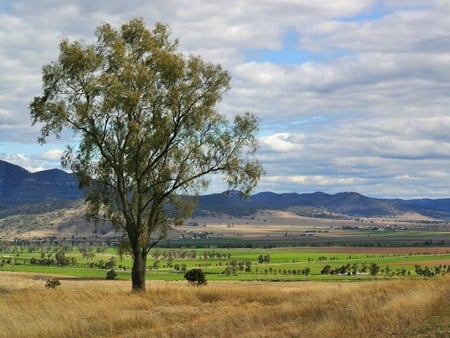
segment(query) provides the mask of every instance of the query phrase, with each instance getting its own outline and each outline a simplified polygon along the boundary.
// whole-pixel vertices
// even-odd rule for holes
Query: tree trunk
[[[137,250],[133,251],[133,255],[132,278],[132,292],[141,292],[145,291],[145,277],[146,265],[147,255],[142,251],[146,250]]]

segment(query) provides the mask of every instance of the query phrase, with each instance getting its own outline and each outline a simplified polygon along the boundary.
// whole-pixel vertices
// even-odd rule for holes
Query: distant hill
[[[82,198],[83,194],[79,187],[77,178],[73,175],[58,169],[47,170],[39,172],[32,173],[16,165],[0,160],[0,205],[13,205],[34,204],[49,201],[69,201]]]
[[[429,217],[440,219],[450,219],[450,199],[414,199],[410,200],[394,199],[381,199],[368,197],[354,192],[345,192],[334,194],[328,194],[320,192],[300,194],[296,193],[282,193],[264,192],[253,195],[247,200],[243,198],[239,192],[231,191],[227,193],[204,195],[200,196],[195,215],[222,213],[234,216],[243,216],[252,214],[260,210],[283,210],[292,211],[303,216],[336,218],[348,216],[353,217],[381,217],[394,216],[409,212],[417,213]],[[18,166],[0,160],[0,218],[17,212],[26,213],[44,212],[61,207],[72,201],[83,198],[83,194],[79,187],[76,176],[57,169],[48,170],[32,173]]]
[[[248,199],[243,198],[239,193],[234,192],[200,196],[196,212],[197,216],[213,212],[229,214],[235,216],[242,216],[251,214],[259,210],[289,210],[303,216],[322,217],[337,217],[341,216],[362,217],[383,217],[400,215],[408,212],[417,213],[422,215],[439,219],[450,219],[450,199],[416,199],[412,200],[371,198],[354,192],[346,192],[334,194],[328,194],[320,192],[302,194],[294,193],[286,193],[278,194],[271,192],[264,192],[253,195]]]

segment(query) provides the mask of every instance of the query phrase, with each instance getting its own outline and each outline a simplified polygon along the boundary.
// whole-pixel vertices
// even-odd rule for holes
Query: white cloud
[[[46,160],[56,162],[60,161],[62,156],[64,152],[64,150],[60,149],[52,149],[47,151],[42,154],[42,158]]]
[[[411,1],[341,0],[329,1],[289,0],[232,0],[225,2],[174,0],[157,1],[129,0],[126,7],[122,1],[66,1],[48,0],[38,1],[17,0],[10,3],[9,8],[0,14],[0,142],[34,143],[39,129],[31,126],[28,104],[41,91],[40,74],[42,66],[58,58],[58,44],[64,36],[93,42],[95,27],[107,21],[116,26],[134,17],[142,17],[150,27],[158,20],[171,25],[174,37],[179,37],[182,52],[197,54],[210,61],[219,62],[231,73],[233,87],[220,105],[221,112],[230,115],[248,110],[258,114],[261,119],[261,161],[268,171],[258,190],[306,192],[320,190],[331,192],[355,190],[369,195],[386,196],[448,196],[450,181],[445,169],[450,167],[450,118],[448,112],[450,105],[450,5],[444,1],[415,0]],[[61,152],[58,143],[54,148],[23,154],[2,148],[0,157],[34,170],[57,166]],[[287,46],[284,40],[286,33],[298,34],[298,44],[290,46],[294,62],[287,64],[277,60]],[[71,142],[72,134],[62,138],[62,144]]]
[[[289,133],[279,133],[273,135],[262,137],[260,138],[260,142],[270,149],[276,152],[288,152],[298,150],[296,151],[300,150],[301,145],[297,144],[297,140],[302,138],[301,136],[297,136],[295,140]]]
[[[19,153],[5,154],[1,154],[0,152],[0,159],[19,166],[31,172],[35,172],[44,170],[46,169],[42,162],[43,161],[36,161],[29,157]]]

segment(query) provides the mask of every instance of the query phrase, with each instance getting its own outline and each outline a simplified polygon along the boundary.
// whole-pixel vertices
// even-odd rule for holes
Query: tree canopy
[[[150,30],[141,19],[133,19],[117,29],[106,23],[96,29],[96,43],[64,40],[60,43],[58,60],[45,65],[42,70],[43,94],[34,98],[30,106],[33,123],[41,125],[41,135],[38,141],[44,143],[51,134],[60,137],[63,131],[70,128],[80,141],[77,147],[68,146],[62,160],[63,165],[75,173],[85,191],[90,215],[95,216],[101,213],[117,227],[123,229],[133,259],[132,290],[145,290],[145,267],[147,254],[152,246],[165,236],[169,225],[190,215],[197,194],[207,188],[211,175],[218,174],[227,182],[230,189],[237,189],[248,195],[264,171],[255,156],[258,146],[256,135],[259,119],[252,113],[237,114],[232,123],[216,110],[222,95],[230,89],[230,74],[219,65],[207,62],[198,56],[186,56],[177,51],[178,41],[170,38],[169,26],[158,23]]]

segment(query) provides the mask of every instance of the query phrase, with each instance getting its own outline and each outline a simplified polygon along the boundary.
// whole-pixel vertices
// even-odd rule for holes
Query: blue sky
[[[28,106],[33,97],[41,94],[41,67],[58,58],[58,44],[63,38],[93,40],[95,28],[106,21],[116,26],[134,17],[142,17],[150,27],[158,20],[170,25],[173,37],[179,38],[181,52],[201,55],[206,60],[219,63],[232,74],[232,88],[218,108],[220,112],[229,117],[245,111],[255,112],[261,118],[259,158],[267,171],[256,191],[299,192],[323,191],[329,193],[352,191],[375,197],[450,197],[450,183],[450,32],[450,3],[438,0],[344,0],[322,1],[296,0],[232,0],[225,2],[174,0],[159,1],[129,0],[126,5],[121,1],[0,0],[0,158],[20,165],[31,171],[57,167],[65,145],[74,142],[73,135],[68,134],[43,146],[37,144],[38,126],[32,127]],[[214,180],[209,191],[220,191],[225,187]]]
[[[255,61],[261,63],[267,62],[284,65],[295,65],[308,62],[329,62],[330,60],[334,60],[351,55],[349,51],[337,49],[325,52],[319,52],[305,49],[301,49],[300,42],[300,33],[292,29],[290,29],[281,36],[281,47],[278,49],[265,49],[263,48],[246,51],[246,58],[247,62]]]

